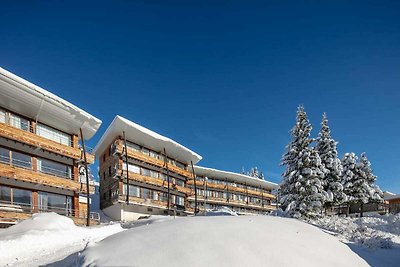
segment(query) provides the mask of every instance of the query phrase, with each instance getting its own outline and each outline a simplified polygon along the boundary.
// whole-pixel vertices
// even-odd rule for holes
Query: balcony
[[[141,182],[156,186],[162,187],[164,188],[168,188],[168,182],[160,179],[158,178],[150,177],[131,172],[129,172],[129,180]],[[188,195],[192,193],[193,193],[191,189],[181,186],[173,184],[170,181],[170,189],[173,190],[184,193]],[[123,170],[118,170],[118,176],[127,178],[126,177]]]
[[[63,144],[35,134],[35,129],[31,126],[24,127],[20,128],[14,127],[5,123],[0,123],[0,136],[9,139],[40,148],[47,151],[66,156],[72,158],[76,160],[83,160],[83,154],[80,148],[76,147],[73,147],[73,144],[67,145]],[[90,164],[94,163],[94,155],[86,153],[87,161]]]
[[[208,197],[207,196],[206,203],[212,204],[227,205],[240,207],[247,208],[251,208],[259,210],[268,211],[276,210],[276,207],[272,205],[264,204],[264,208],[261,204],[252,203],[250,202],[248,203],[244,201],[236,200],[229,199],[229,203],[226,198]],[[204,203],[204,197],[202,196],[198,196],[197,199],[198,202]],[[194,201],[194,197],[189,197],[188,200],[190,201]]]
[[[27,182],[44,185],[52,187],[70,190],[75,192],[86,193],[86,184],[80,183],[80,182],[65,178],[62,178],[54,174],[44,173],[32,170],[33,169],[25,168],[22,163],[17,166],[11,166],[7,163],[0,161],[0,176],[21,181]],[[93,194],[95,191],[94,185],[89,187],[90,194]]]
[[[133,204],[140,205],[148,207],[152,207],[156,208],[167,209],[168,204],[167,201],[162,201],[149,199],[145,199],[137,197],[130,196],[129,199],[129,204]],[[126,202],[126,195],[120,195],[118,199],[119,202]],[[172,208],[174,204],[170,203],[170,208]]]
[[[128,157],[136,159],[162,168],[166,167],[165,166],[165,162],[162,160],[152,157],[141,152],[135,151],[131,149],[128,148]],[[193,178],[193,174],[192,173],[188,171],[171,164],[168,164],[168,168],[170,172],[171,171],[181,175],[187,178]],[[117,140],[116,147],[116,152],[121,154],[123,151],[123,145],[121,140]]]
[[[230,185],[213,183],[211,182],[207,182],[207,188],[211,188],[226,192],[228,189],[228,192],[239,192],[243,194],[253,195],[259,197],[261,197],[270,199],[274,199],[277,197],[273,195],[272,194],[254,190],[251,189],[247,189]],[[204,186],[204,181],[200,181],[196,180],[196,187],[199,189],[203,189],[205,185]],[[194,185],[194,181],[195,180],[191,179],[187,181],[187,185],[195,186]]]

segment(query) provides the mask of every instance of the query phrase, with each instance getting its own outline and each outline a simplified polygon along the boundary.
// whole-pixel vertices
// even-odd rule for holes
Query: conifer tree
[[[321,124],[321,128],[319,133],[317,139],[316,149],[326,170],[326,174],[324,179],[322,181],[324,189],[327,193],[328,197],[325,202],[326,207],[341,203],[345,198],[343,191],[343,186],[341,182],[342,167],[340,159],[338,157],[337,146],[337,142],[331,137],[331,133],[326,114],[324,112],[323,117]]]
[[[283,174],[283,180],[280,186],[279,196],[282,207],[288,214],[294,217],[313,217],[321,215],[324,201],[327,196],[320,179],[324,177],[325,170],[317,151],[313,148],[309,147],[313,140],[309,137],[312,127],[308,119],[303,106],[300,106],[297,111],[296,124],[292,129],[290,133],[292,137],[292,141],[287,145],[285,153],[282,158],[281,163],[286,168]]]
[[[368,189],[369,199],[367,199],[371,202],[378,202],[382,201],[383,197],[383,193],[380,189],[375,183],[378,177],[374,175],[371,166],[371,164],[366,155],[366,153],[362,153],[360,158],[359,167],[361,176],[365,179],[369,187]]]

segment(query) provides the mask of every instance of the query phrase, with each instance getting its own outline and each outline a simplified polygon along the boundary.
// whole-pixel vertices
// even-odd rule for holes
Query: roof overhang
[[[177,160],[183,163],[190,164],[191,160],[195,164],[201,160],[201,156],[167,137],[161,135],[122,117],[117,115],[107,129],[96,146],[94,150],[96,157],[99,157],[105,150],[117,137],[122,136],[124,131],[127,140],[153,150],[157,152],[161,152],[165,149],[168,156]]]
[[[101,124],[100,120],[72,104],[40,87],[35,85],[16,75],[0,67],[0,106],[12,111],[33,119],[70,134],[79,134],[79,129],[82,128],[85,139],[90,139],[97,131]]]
[[[232,182],[237,182],[246,184],[250,186],[259,187],[266,189],[271,190],[278,188],[278,184],[264,180],[256,178],[247,175],[226,171],[225,171],[209,168],[198,166],[194,166],[194,168],[196,175],[207,176],[205,177],[213,178],[217,178],[225,180]]]

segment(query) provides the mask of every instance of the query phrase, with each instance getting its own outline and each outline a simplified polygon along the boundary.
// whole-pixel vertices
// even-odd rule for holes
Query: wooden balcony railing
[[[276,210],[276,206],[270,205],[265,203],[263,208],[262,204],[258,204],[250,202],[248,203],[244,201],[230,199],[229,202],[225,198],[209,197],[208,197],[206,201],[206,203],[213,204],[225,205],[229,205],[247,208],[251,208],[255,209],[268,211],[272,210]],[[198,202],[204,203],[204,197],[202,196],[198,196],[197,198]],[[194,197],[189,197],[188,200],[192,202],[193,200],[194,202]]]
[[[160,208],[165,209],[167,208],[167,201],[161,201],[157,200],[147,199],[131,196],[129,198],[129,203],[132,204],[137,204],[145,206]],[[120,195],[118,199],[119,201],[120,202],[126,202],[126,195]],[[170,203],[171,207],[173,206],[172,202],[171,204]]]
[[[59,188],[70,190],[77,192],[86,193],[86,184],[81,183],[73,180],[62,178],[52,175],[43,173],[28,169],[11,166],[4,164],[0,163],[0,176],[17,180],[54,187]],[[89,190],[92,195],[95,190],[94,186],[90,185]]]
[[[228,185],[228,191],[231,192],[239,192],[245,195],[247,194],[249,195],[253,195],[258,197],[262,197],[266,199],[274,199],[277,197],[271,194],[250,189],[247,189],[239,187]],[[227,191],[226,184],[219,184],[211,182],[207,182],[207,188],[211,188],[226,192]],[[197,188],[202,189],[204,188],[204,181],[200,181],[196,180],[196,184]],[[191,179],[187,181],[187,185],[194,185],[194,181],[195,180]]]
[[[136,173],[130,172],[129,173],[129,180],[131,180],[145,183],[161,187],[168,188],[168,182],[157,178],[145,176]],[[187,195],[191,194],[192,190],[189,188],[173,184],[170,181],[170,189],[187,194]],[[123,170],[118,170],[118,176],[126,178],[126,175],[125,175]]]
[[[128,148],[128,157],[132,158],[160,167],[165,167],[165,162],[162,160],[152,157],[141,152],[135,151],[131,149]],[[168,168],[170,172],[171,171],[181,175],[188,178],[192,178],[193,177],[192,173],[188,171],[171,164],[168,164]],[[117,143],[116,150],[118,153],[122,153],[123,149],[122,141],[117,139]]]
[[[83,160],[83,156],[80,148],[64,145],[54,141],[38,135],[30,131],[23,130],[4,123],[0,123],[0,136],[30,145],[43,149],[47,151],[62,155],[78,160]],[[90,165],[94,162],[94,155],[86,153],[87,160]]]

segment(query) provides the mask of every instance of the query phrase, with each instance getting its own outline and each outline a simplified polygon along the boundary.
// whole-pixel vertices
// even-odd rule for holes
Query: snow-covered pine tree
[[[374,175],[371,166],[371,164],[367,157],[365,153],[362,153],[360,158],[359,167],[361,175],[366,179],[367,183],[369,186],[369,201],[372,202],[381,202],[383,199],[383,193],[381,190],[375,183],[378,177]]]
[[[286,151],[281,160],[281,165],[286,166],[283,176],[283,180],[280,185],[279,195],[282,208],[290,215],[294,217],[313,217],[321,215],[325,199],[327,196],[320,179],[324,177],[325,170],[317,151],[313,148],[309,147],[313,140],[310,136],[312,128],[303,106],[300,106],[297,111],[296,124],[290,132],[293,140],[286,146]]]
[[[358,157],[353,153],[346,153],[342,161],[343,171],[343,175],[342,180],[344,188],[344,192],[347,196],[347,201],[348,205],[352,203],[361,204],[361,215],[362,217],[363,205],[369,201],[370,193],[371,189],[367,180],[364,174],[361,170],[362,166],[358,161]]]
[[[326,114],[324,112],[321,124],[321,128],[319,133],[317,139],[316,149],[326,170],[326,174],[324,179],[322,181],[324,189],[327,193],[328,197],[325,202],[325,206],[329,207],[333,205],[339,204],[344,201],[345,197],[343,190],[343,186],[341,182],[342,167],[340,159],[338,157],[337,146],[337,142],[331,137],[331,133]]]
[[[258,178],[262,180],[266,179],[265,178],[263,172],[264,171],[260,171],[260,174]]]
[[[250,176],[253,177],[258,178],[259,176],[258,168],[256,167],[252,168],[251,167]]]

